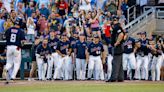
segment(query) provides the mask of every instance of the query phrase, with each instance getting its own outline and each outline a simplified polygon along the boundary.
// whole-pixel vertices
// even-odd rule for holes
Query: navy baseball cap
[[[137,43],[141,41],[139,39],[135,39],[135,43]]]
[[[62,36],[67,36],[67,34],[65,33],[63,33]]]
[[[92,37],[96,38],[99,38],[99,36],[97,34]]]
[[[138,32],[137,35],[141,35],[141,32]]]
[[[78,34],[78,32],[76,31],[74,31],[73,34]]]
[[[85,36],[85,34],[81,33],[80,36]]]
[[[119,17],[117,16],[113,16],[113,20],[119,20]]]
[[[146,34],[146,32],[141,32],[141,34]]]

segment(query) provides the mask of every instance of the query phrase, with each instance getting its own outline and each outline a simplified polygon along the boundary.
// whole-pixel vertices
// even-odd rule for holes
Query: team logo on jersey
[[[12,34],[13,33],[17,33],[19,31],[16,29],[11,29]]]
[[[124,46],[128,45],[132,45],[132,41],[128,41],[124,43]]]
[[[49,51],[48,50],[44,51],[42,49],[42,53],[41,51],[40,55],[44,55],[49,54]]]
[[[57,42],[53,42],[49,43],[49,45],[50,47],[58,45],[57,44]]]
[[[64,45],[62,46],[61,46],[60,50],[64,50],[68,48],[70,46],[68,45]]]
[[[101,47],[93,47],[95,48],[91,48],[91,52],[100,51],[101,49]]]

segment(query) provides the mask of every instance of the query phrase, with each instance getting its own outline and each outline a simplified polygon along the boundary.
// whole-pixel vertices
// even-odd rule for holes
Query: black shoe
[[[56,81],[63,80],[61,79],[53,79]]]
[[[140,79],[134,78],[131,80],[138,80]]]
[[[145,81],[145,79],[140,79],[143,81]]]
[[[91,78],[86,79],[89,80],[91,80]]]
[[[116,80],[108,80],[105,82],[116,82]]]
[[[118,82],[124,82],[124,80],[118,80]]]
[[[49,78],[46,80],[50,81],[53,79]]]

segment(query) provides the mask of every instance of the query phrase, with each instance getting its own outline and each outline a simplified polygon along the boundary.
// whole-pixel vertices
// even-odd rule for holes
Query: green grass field
[[[92,81],[90,82],[86,81],[80,82],[74,81],[64,82],[66,81],[54,82],[29,82],[25,81],[27,82],[21,82],[11,83],[7,85],[4,85],[4,83],[0,82],[0,92],[164,92],[164,82],[132,82],[116,83],[112,83],[98,82]]]

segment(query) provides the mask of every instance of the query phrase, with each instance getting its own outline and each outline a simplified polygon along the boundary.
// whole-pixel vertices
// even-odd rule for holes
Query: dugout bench
[[[24,80],[25,64],[27,62],[32,62],[32,57],[31,59],[32,52],[31,54],[32,46],[33,44],[29,42],[27,44],[26,42],[22,48],[22,53],[21,51],[22,56],[20,70],[20,79],[23,80]],[[6,47],[6,41],[4,40],[5,41],[0,41],[0,50],[4,50]],[[28,53],[25,51],[30,51],[28,52],[29,54],[30,55],[25,55]],[[31,69],[26,69],[29,70]]]

